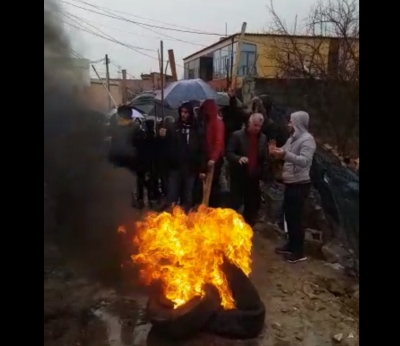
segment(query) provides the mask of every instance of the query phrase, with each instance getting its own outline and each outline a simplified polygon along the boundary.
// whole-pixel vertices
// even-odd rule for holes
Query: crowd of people
[[[127,168],[136,174],[136,186],[132,199],[133,207],[141,208],[145,206],[144,191],[146,190],[150,208],[160,211],[167,210],[176,205],[180,205],[187,212],[202,201],[202,183],[206,178],[208,172],[213,171],[209,207],[227,207],[238,210],[242,207],[244,220],[252,226],[257,222],[261,199],[260,185],[272,182],[276,178],[273,171],[274,163],[283,163],[281,179],[285,187],[283,212],[287,226],[288,236],[288,243],[276,249],[277,253],[284,255],[287,261],[295,263],[306,259],[304,253],[304,230],[302,226],[302,217],[304,204],[310,190],[310,178],[309,173],[316,147],[314,139],[308,131],[309,115],[303,111],[293,112],[284,127],[273,117],[274,108],[271,99],[267,96],[262,99],[258,97],[253,98],[249,112],[238,108],[234,90],[228,91],[229,105],[219,108],[214,100],[204,100],[198,108],[194,108],[192,102],[184,102],[178,110],[177,120],[156,123],[156,118],[142,122],[133,121],[131,108],[127,106],[120,106],[117,111],[118,124],[113,129],[109,159],[116,166]]]

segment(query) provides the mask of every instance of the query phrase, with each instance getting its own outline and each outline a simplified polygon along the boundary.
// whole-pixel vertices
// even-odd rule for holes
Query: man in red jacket
[[[221,170],[225,148],[224,129],[224,123],[218,116],[218,108],[216,102],[213,100],[205,100],[202,104],[199,111],[204,133],[204,142],[206,155],[203,170],[200,178],[205,179],[205,172],[212,167],[214,167],[214,173],[209,205],[212,207],[219,207],[219,178]]]

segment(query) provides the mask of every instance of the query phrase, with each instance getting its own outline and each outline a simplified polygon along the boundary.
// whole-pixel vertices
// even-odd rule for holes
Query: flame
[[[242,269],[246,276],[250,275],[252,238],[253,233],[251,227],[245,223],[242,217],[233,210],[220,208],[214,209],[200,206],[198,211],[185,214],[183,210],[178,207],[174,208],[172,214],[164,212],[160,214],[149,213],[142,222],[137,223],[137,234],[134,239],[134,244],[138,247],[139,253],[132,256],[133,261],[139,265],[141,269],[140,273],[143,283],[147,285],[158,279],[162,280],[165,296],[174,303],[175,308],[184,304],[194,297],[204,295],[203,287],[207,282],[215,285],[221,295],[222,305],[225,309],[231,309],[235,307],[234,301],[226,279],[220,268],[225,255],[233,263]]]
[[[127,233],[126,230],[125,226],[121,225],[123,226],[119,226],[117,232],[120,233],[126,234]]]

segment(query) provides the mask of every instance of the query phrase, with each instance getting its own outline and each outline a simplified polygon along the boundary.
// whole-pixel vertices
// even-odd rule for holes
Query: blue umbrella
[[[190,101],[198,101],[207,99],[211,99],[218,100],[218,94],[206,83],[200,79],[191,79],[189,80],[183,80],[175,82],[170,85],[164,89],[164,102],[173,108],[179,107],[183,102]],[[156,100],[161,100],[161,92],[159,91],[156,96]]]

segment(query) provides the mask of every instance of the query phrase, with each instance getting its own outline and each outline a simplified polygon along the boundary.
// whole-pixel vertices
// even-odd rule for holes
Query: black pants
[[[160,199],[160,193],[158,183],[159,179],[157,173],[149,171],[149,179],[146,181],[147,172],[143,171],[136,172],[136,196],[138,200],[144,200],[144,190],[147,189],[147,196],[150,201]]]
[[[259,180],[258,178],[243,174],[237,176],[231,175],[230,181],[231,199],[231,209],[238,210],[243,203],[244,209],[243,216],[245,220],[248,224],[252,226],[256,221],[261,201],[261,194],[259,186]]]
[[[194,206],[193,199],[193,194],[196,178],[198,174],[192,172],[187,169],[182,168],[175,170],[171,170],[169,174],[168,186],[168,190],[167,201],[168,205],[177,204],[179,200],[181,205],[184,209],[186,213]]]
[[[302,224],[303,214],[305,202],[309,194],[310,188],[310,183],[304,184],[286,184],[285,188],[283,208],[288,230],[288,243],[289,251],[302,256],[304,253],[304,240],[305,232]]]
[[[142,200],[144,199],[144,195],[145,183],[146,173],[144,172],[137,172],[136,175],[136,196],[138,200]]]
[[[223,163],[223,158],[221,158],[215,163],[214,168],[214,172],[210,194],[209,205],[210,207],[215,208],[220,207],[221,205],[220,187],[219,180]]]

